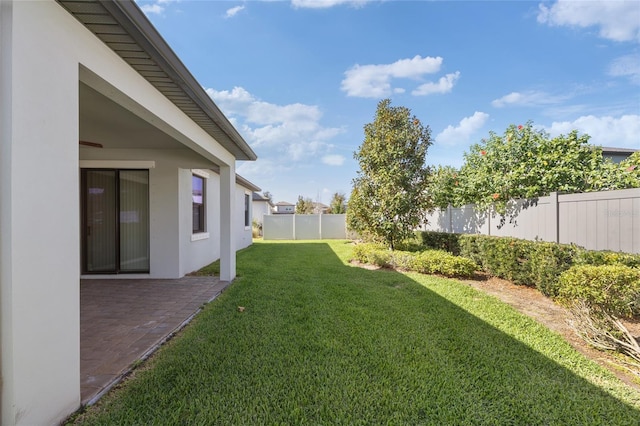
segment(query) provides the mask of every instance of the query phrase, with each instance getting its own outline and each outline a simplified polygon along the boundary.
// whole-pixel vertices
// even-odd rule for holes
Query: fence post
[[[558,192],[551,192],[549,196],[550,198],[551,217],[552,221],[551,226],[551,236],[554,242],[559,243],[559,211]]]
[[[448,204],[447,209],[447,213],[449,217],[449,226],[448,233],[453,233],[453,229],[452,222],[453,221],[452,214],[452,208],[451,204]]]

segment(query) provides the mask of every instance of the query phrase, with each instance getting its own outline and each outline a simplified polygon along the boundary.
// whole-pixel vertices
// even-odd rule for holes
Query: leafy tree
[[[273,202],[273,198],[272,194],[268,191],[264,191],[266,192],[263,192],[262,196],[267,199],[272,203]]]
[[[448,203],[455,205],[474,203],[480,210],[494,204],[497,211],[505,214],[507,200],[519,198],[533,198],[547,195],[554,191],[574,193],[634,187],[640,186],[640,181],[631,159],[626,164],[616,164],[602,158],[602,149],[589,144],[589,135],[579,135],[575,130],[568,134],[552,138],[542,130],[534,129],[532,123],[524,125],[510,125],[502,135],[491,132],[488,139],[471,146],[469,152],[464,154],[465,162],[453,182],[454,170],[438,168],[431,191],[437,205],[444,206]]]
[[[304,198],[300,195],[296,204],[295,209],[296,214],[313,214],[314,208],[313,202],[310,197]]]
[[[460,204],[458,202],[460,187],[460,182],[459,171],[455,168],[451,166],[438,166],[431,175],[429,186],[429,194],[432,206],[444,209],[447,208],[449,204],[454,205]]]
[[[332,199],[330,203],[330,214],[344,214],[346,211],[345,199],[346,197],[344,193],[337,192],[333,194]]]
[[[397,243],[412,235],[413,230],[421,223],[425,212],[430,207],[427,189],[430,170],[425,165],[427,150],[432,143],[430,127],[424,126],[406,107],[391,107],[390,100],[386,99],[379,102],[374,121],[364,126],[365,139],[353,157],[359,162],[360,169],[354,181],[347,212],[348,227],[362,235],[381,239],[393,250]]]

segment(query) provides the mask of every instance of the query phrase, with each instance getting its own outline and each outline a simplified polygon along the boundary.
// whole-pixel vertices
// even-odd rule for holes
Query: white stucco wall
[[[256,220],[258,222],[263,223],[263,215],[271,215],[271,209],[269,204],[265,201],[253,201],[252,204],[253,213],[252,214],[253,220]]]
[[[245,218],[244,214],[245,210],[245,195],[249,195],[249,222],[252,219],[252,206],[251,197],[252,193],[250,189],[244,188],[242,185],[236,184],[236,211],[234,227],[234,232],[236,236],[236,249],[239,250],[247,247],[252,244],[252,229],[251,222],[245,227]]]
[[[2,424],[49,424],[61,419],[79,406],[79,233],[78,168],[78,62],[61,60],[73,50],[73,40],[61,44],[67,24],[73,27],[73,19],[55,4],[28,2],[9,3],[3,0],[1,23],[3,33],[2,86],[11,88],[10,94],[2,93],[3,114],[6,118],[7,129],[2,129],[2,156],[0,210],[2,253],[1,293],[2,305],[1,323],[2,345]],[[11,32],[10,46],[5,46],[4,31]],[[24,54],[36,50],[38,55]]]
[[[79,152],[79,80],[83,82],[155,126],[202,156],[204,161],[221,167],[221,221],[229,221],[235,214],[234,194],[235,158],[53,0],[35,1],[0,0],[0,77],[2,124],[0,133],[0,304],[2,394],[1,399],[1,424],[56,424],[80,406],[79,351],[79,282],[80,274],[79,159],[93,155]],[[193,161],[171,165],[158,155],[156,168],[151,171],[151,192],[152,228],[171,227],[167,232],[152,232],[152,269],[154,274],[171,276],[168,270],[179,271],[182,257],[179,240],[181,230],[171,225],[178,222],[179,203],[177,199],[180,168],[193,168]],[[235,275],[235,239],[231,228],[221,230],[222,276],[231,280]],[[103,155],[110,160],[131,159],[131,151],[122,156],[104,150]],[[179,259],[171,263],[153,264],[171,258]]]

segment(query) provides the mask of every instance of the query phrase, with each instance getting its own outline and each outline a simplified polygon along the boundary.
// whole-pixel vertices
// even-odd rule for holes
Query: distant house
[[[317,202],[313,202],[313,214],[327,214],[330,210],[330,206],[325,205],[325,204]]]
[[[263,216],[272,214],[273,204],[270,199],[267,198],[257,192],[253,192],[252,197],[252,202],[253,212],[252,216],[253,220],[261,224],[263,223]]]
[[[295,205],[284,201],[280,201],[275,204],[273,209],[273,213],[276,214],[294,214],[295,212]]]
[[[615,163],[619,163],[623,161],[634,153],[640,151],[639,149],[616,148],[612,147],[602,147],[602,154],[605,159],[607,158],[612,160]]]

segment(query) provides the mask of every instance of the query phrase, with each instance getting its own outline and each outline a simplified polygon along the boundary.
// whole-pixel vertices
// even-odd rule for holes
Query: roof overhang
[[[255,153],[188,70],[136,4],[132,1],[98,0],[55,0],[158,90],[234,156],[238,160],[257,160]]]

